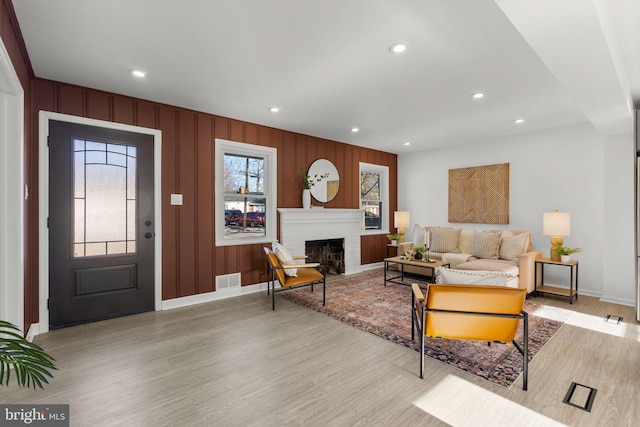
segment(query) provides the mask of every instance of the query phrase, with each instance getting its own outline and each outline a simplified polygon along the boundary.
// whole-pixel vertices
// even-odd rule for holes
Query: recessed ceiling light
[[[520,118],[516,119],[514,121],[515,124],[520,124],[524,122],[524,119]]]
[[[142,78],[146,76],[146,72],[145,72],[141,70],[137,70],[133,69],[135,70],[131,70],[131,74],[135,76],[136,77]]]
[[[357,127],[352,127],[351,130],[352,133],[356,133],[359,132],[360,129]]]
[[[276,113],[280,111],[280,108],[275,106],[271,107],[269,109],[270,112]]]
[[[410,146],[411,144],[411,142],[407,141],[402,145],[406,146]]]
[[[475,93],[471,96],[475,99],[480,99],[484,97],[485,96],[484,93],[478,92],[479,93]]]
[[[389,51],[392,53],[402,53],[406,51],[408,47],[409,46],[405,43],[399,42],[401,43],[396,43],[392,45],[389,47]]]

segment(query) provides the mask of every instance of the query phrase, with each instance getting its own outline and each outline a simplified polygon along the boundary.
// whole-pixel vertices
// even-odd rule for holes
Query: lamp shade
[[[547,236],[570,236],[570,213],[566,212],[558,212],[557,210],[554,212],[545,212],[543,218],[543,234]]]
[[[394,212],[394,227],[397,228],[406,228],[410,226],[410,215],[408,211],[398,211]]]

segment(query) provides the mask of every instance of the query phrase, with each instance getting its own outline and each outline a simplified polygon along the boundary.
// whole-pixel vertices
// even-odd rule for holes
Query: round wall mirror
[[[318,159],[312,163],[308,170],[307,174],[315,181],[315,185],[310,190],[312,196],[319,202],[328,202],[334,199],[338,192],[339,188],[339,174],[334,164],[330,161],[326,159]],[[316,181],[319,177],[323,177],[320,181]]]

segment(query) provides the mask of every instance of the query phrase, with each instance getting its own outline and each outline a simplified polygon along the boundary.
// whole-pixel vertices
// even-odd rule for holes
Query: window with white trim
[[[378,234],[388,232],[389,214],[389,170],[387,166],[364,163],[360,163],[360,207],[362,211],[362,234]]]
[[[277,152],[275,148],[217,139],[215,139],[215,241],[217,246],[265,243],[275,240],[276,234],[277,184]]]

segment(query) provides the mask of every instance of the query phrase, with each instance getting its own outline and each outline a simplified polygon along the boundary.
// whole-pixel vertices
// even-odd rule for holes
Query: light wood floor
[[[419,354],[279,298],[274,313],[265,291],[255,294],[163,312],[153,312],[54,331],[37,337],[36,341],[56,358],[59,371],[43,392],[0,386],[0,403],[70,404],[71,426],[271,426],[294,425],[331,426],[446,426],[541,426],[552,425],[585,426],[637,426],[640,422],[640,327],[633,319],[633,308],[602,303],[583,295],[572,305],[561,299],[533,298],[535,302],[576,310],[576,314],[552,339],[530,365],[529,392],[521,390],[521,378],[508,390],[426,357],[426,379],[418,378]],[[572,381],[598,389],[591,413],[561,402]],[[621,326],[602,321],[607,313],[625,317]]]

